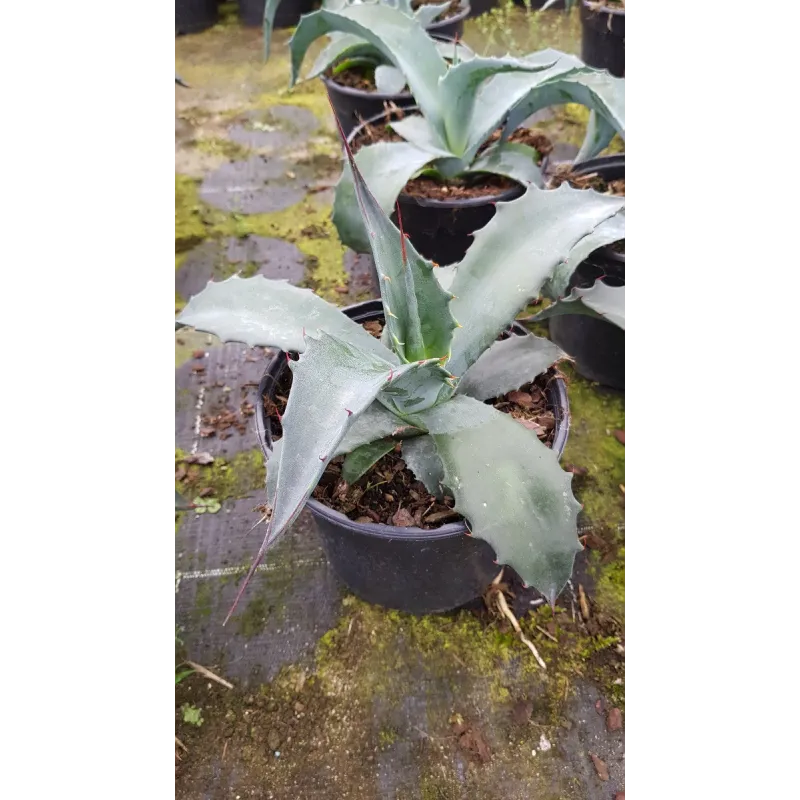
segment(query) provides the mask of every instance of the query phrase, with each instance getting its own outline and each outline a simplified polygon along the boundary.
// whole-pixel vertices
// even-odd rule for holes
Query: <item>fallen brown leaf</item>
[[[578,586],[578,596],[581,614],[584,620],[588,620],[590,615],[589,605],[584,589],[580,583]]]
[[[189,464],[208,465],[214,462],[214,458],[209,452],[202,452],[192,455],[185,456],[182,460],[184,463]]]
[[[621,792],[617,792],[614,797],[614,800],[625,800],[625,792],[623,791]]]
[[[205,372],[206,368],[204,365],[193,365],[192,368],[192,372],[196,374],[200,374]]]
[[[205,357],[205,351],[203,350],[195,350],[192,354],[192,358],[197,359],[201,359]]]
[[[342,294],[347,294],[349,290],[348,287],[344,286],[337,286],[333,288],[335,292]]]
[[[399,527],[408,527],[413,526],[414,522],[413,515],[405,508],[401,508],[392,516],[392,524]]]
[[[516,390],[506,393],[506,397],[509,401],[525,408],[531,408],[533,405],[533,398],[529,393]]]
[[[530,720],[533,708],[533,704],[529,701],[518,701],[512,708],[511,712],[512,720],[519,725],[526,725]]]
[[[608,731],[616,731],[622,729],[622,717],[621,710],[617,708],[610,708],[607,715],[606,725]]]
[[[588,468],[571,464],[564,464],[564,470],[572,473],[579,476],[584,476],[588,474]]]
[[[609,776],[608,769],[604,761],[600,759],[596,754],[589,753],[595,767],[598,776],[600,780],[605,781],[609,780]]]
[[[624,430],[615,430],[613,434],[616,439],[623,445],[625,445],[625,435]]]
[[[476,760],[485,763],[491,759],[491,752],[489,746],[480,730],[473,726],[469,726],[459,737],[459,746]]]

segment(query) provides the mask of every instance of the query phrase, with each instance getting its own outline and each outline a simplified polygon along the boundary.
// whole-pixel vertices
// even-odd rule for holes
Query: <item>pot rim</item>
[[[357,523],[344,514],[309,496],[305,504],[313,515],[323,517],[336,524],[354,531],[384,539],[429,540],[463,535],[468,530],[465,522],[448,523],[435,529],[427,530],[413,526],[401,527],[378,523]],[[552,406],[560,411],[560,415],[556,420],[556,434],[551,449],[556,453],[560,462],[566,445],[570,427],[570,411],[565,379],[559,376],[554,378],[548,385],[546,392],[548,399],[554,399]],[[256,416],[257,433],[267,462],[272,449],[263,401],[269,383],[275,382],[270,371],[283,360],[283,351],[278,350],[268,363],[258,387],[258,402]],[[373,299],[345,307],[341,310],[357,322],[356,315],[362,319],[383,314],[383,305],[381,299]],[[518,335],[532,335],[519,323],[513,322],[509,329]]]
[[[430,24],[424,29],[429,32],[435,32],[440,29],[465,20],[471,11],[469,0],[461,0],[460,6],[462,10],[457,14],[445,19],[435,21]]]
[[[456,209],[476,207],[515,200],[527,191],[527,187],[515,181],[516,185],[498,194],[458,200],[439,200],[413,196],[401,191],[398,197],[399,201],[405,204],[414,204],[424,207],[440,209]],[[351,130],[347,137],[347,143],[351,144],[356,135],[366,126],[378,122],[385,122],[387,115],[394,113],[391,111],[384,111],[366,120]],[[419,112],[419,107],[415,105],[398,109],[405,114],[413,112]],[[544,165],[548,157],[544,156],[540,168]]]
[[[606,13],[613,16],[625,16],[625,8],[616,8],[611,6],[602,5],[601,9],[595,7],[598,0],[582,0],[582,4],[587,11],[599,14],[602,13]]]

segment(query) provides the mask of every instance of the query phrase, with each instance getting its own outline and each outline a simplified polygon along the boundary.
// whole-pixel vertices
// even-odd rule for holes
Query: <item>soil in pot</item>
[[[341,478],[342,456],[333,459],[324,472],[312,496],[324,505],[343,514],[356,523],[373,523],[433,530],[445,524],[463,521],[463,517],[453,510],[453,497],[446,495],[440,500],[433,496],[406,466],[402,458],[402,441],[392,451],[384,456],[356,483],[349,485]],[[511,415],[522,425],[534,431],[543,443],[551,447],[555,437],[556,424],[553,411],[548,408],[545,392],[547,384],[557,374],[554,368],[514,391],[486,401],[500,411]],[[264,407],[269,417],[273,438],[277,440],[282,435],[281,421],[291,389],[292,373],[285,369],[278,380],[273,400],[266,394],[263,398]],[[367,331],[379,338],[383,329],[383,320],[361,323]]]

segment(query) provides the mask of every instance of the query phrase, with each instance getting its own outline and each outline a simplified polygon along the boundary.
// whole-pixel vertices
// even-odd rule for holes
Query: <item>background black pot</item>
[[[281,0],[276,12],[273,24],[274,29],[283,29],[293,27],[297,25],[301,16],[310,13],[318,4],[317,0]],[[243,25],[251,27],[262,27],[263,23],[265,0],[238,0],[239,6],[239,18]]]
[[[609,7],[605,6],[597,10],[593,10],[594,3],[589,0],[581,0],[580,15],[582,26],[582,43],[581,58],[587,65],[601,69],[606,69],[614,76],[625,77],[625,8]]]
[[[356,595],[369,602],[415,614],[436,613],[460,607],[480,596],[499,572],[493,549],[484,541],[466,536],[464,523],[450,523],[430,532],[419,528],[357,523],[311,498],[306,504],[315,519],[328,560],[339,577]],[[565,382],[560,378],[549,382],[547,398],[556,420],[556,434],[553,449],[560,457],[566,444],[569,428],[569,410]],[[382,301],[373,300],[344,309],[344,313],[360,323],[383,317]],[[287,368],[285,359],[280,353],[270,363],[259,387],[259,396],[271,395],[282,372]],[[267,447],[271,447],[270,422],[261,401],[256,416],[259,434]],[[515,323],[512,333],[526,336],[525,329]]]
[[[444,201],[415,197],[402,193],[398,197],[404,230],[420,254],[442,266],[458,262],[463,258],[472,242],[472,234],[491,220],[496,212],[494,203],[512,200],[524,194],[524,189],[520,184],[500,194],[483,197]],[[356,127],[347,138],[350,144],[365,125],[379,123],[396,118],[397,114],[384,112]],[[392,219],[397,224],[396,215],[392,214]],[[415,106],[408,110],[416,110]]]
[[[575,368],[578,373],[588,379],[619,390],[624,390],[625,378],[625,331],[612,323],[582,315],[565,315],[551,318],[549,324],[550,338],[575,359]],[[569,290],[576,286],[587,288],[600,278],[610,286],[625,286],[625,256],[609,247],[602,247],[595,251],[577,268],[570,281]],[[594,159],[575,166],[572,172],[585,175],[595,172],[608,182],[624,178],[625,173],[624,158],[623,154]]]
[[[184,34],[200,32],[213,26],[218,21],[218,0],[175,0],[176,34]]]
[[[498,5],[498,0],[470,0],[470,9],[469,18],[474,18],[490,11]]]
[[[321,79],[325,85],[332,103],[335,114],[341,125],[345,135],[349,137],[350,133],[364,122],[380,116],[386,108],[385,104],[391,103],[400,108],[408,108],[414,106],[414,98],[409,92],[393,95],[384,94],[357,89],[341,85],[323,75]]]
[[[427,26],[426,30],[432,35],[436,34],[441,37],[452,38],[458,37],[459,39],[463,38],[464,21],[470,16],[471,12],[470,3],[465,0],[461,3],[461,9],[459,13],[443,20],[436,21]]]

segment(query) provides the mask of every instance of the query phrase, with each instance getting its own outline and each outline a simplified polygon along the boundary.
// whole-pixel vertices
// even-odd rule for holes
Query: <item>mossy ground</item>
[[[176,470],[185,465],[186,475],[182,480],[176,482],[176,488],[185,498],[192,499],[202,490],[210,490],[209,496],[221,502],[225,500],[243,498],[264,487],[266,476],[263,454],[259,449],[248,450],[237,454],[229,459],[217,457],[211,465],[186,464],[183,460],[188,454],[177,448],[175,454]]]
[[[406,785],[398,789],[398,797],[508,797],[582,798],[580,783],[560,769],[557,752],[538,754],[535,772],[531,767],[531,753],[543,734],[556,745],[566,730],[564,712],[576,683],[593,677],[609,684],[609,700],[620,703],[613,682],[619,674],[618,638],[610,628],[593,635],[565,609],[542,608],[520,620],[526,635],[533,639],[549,666],[545,673],[504,623],[467,612],[420,617],[380,609],[349,596],[344,599],[339,624],[320,639],[312,665],[285,667],[275,680],[247,694],[222,690],[194,679],[177,688],[176,719],[182,703],[189,702],[203,709],[206,724],[198,730],[182,724],[180,733],[190,750],[182,765],[177,797],[192,797],[215,771],[236,769],[236,792],[254,783],[270,786],[276,798],[291,790],[300,796],[335,796],[345,798],[383,798],[377,777],[383,758],[409,769]],[[489,762],[478,766],[460,751],[450,723],[455,715],[481,730],[493,753]],[[418,724],[410,724],[405,705],[410,695],[427,710]],[[528,702],[531,710],[530,722],[514,722],[510,711],[517,702]],[[497,791],[513,777],[528,795]],[[229,754],[228,766],[218,759],[223,749]],[[556,639],[556,643],[540,632],[541,628]]]

